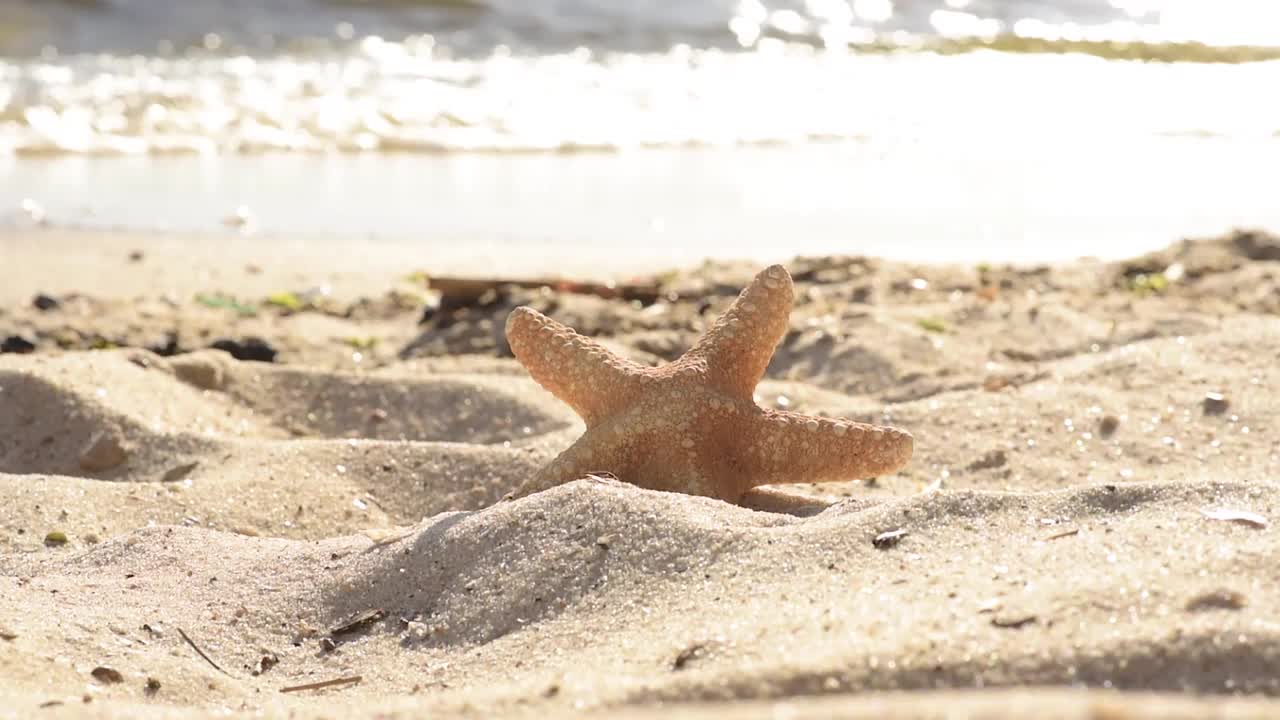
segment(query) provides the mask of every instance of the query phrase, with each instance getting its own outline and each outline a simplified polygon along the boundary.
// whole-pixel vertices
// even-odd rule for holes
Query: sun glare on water
[[[1050,22],[1038,17],[991,17],[981,14],[971,0],[943,0],[927,16],[931,31],[945,38],[993,38],[1002,34],[1028,39],[1075,42],[1192,43],[1223,47],[1239,46],[1280,47],[1280,3],[1267,0],[1109,0],[1117,17],[1097,22],[1076,21]],[[888,0],[804,0],[801,8],[758,0],[741,0],[729,25],[742,45],[750,47],[770,31],[792,36],[810,34],[821,37],[828,47],[866,44],[881,38],[875,33],[898,21],[909,8]]]
[[[284,53],[256,56],[227,51],[221,38],[210,33],[196,54],[61,56],[0,60],[0,155],[308,152],[607,151],[641,147],[724,146],[896,138],[936,130],[1003,137],[1008,123],[1050,137],[1121,134],[1280,137],[1280,112],[1273,94],[1238,89],[1275,87],[1278,61],[1242,62],[1237,48],[1254,44],[1269,58],[1280,54],[1280,0],[1112,0],[1075,16],[1074,22],[1049,21],[1064,4],[1005,3],[1017,13],[991,17],[999,3],[952,0],[910,3],[887,0],[738,0],[722,18],[727,47],[677,44],[664,51],[615,51],[593,48],[537,53],[500,46],[487,54],[460,58],[430,34],[388,40],[340,22],[333,32],[344,42],[321,55]],[[1217,52],[1227,63],[1172,62],[1100,65],[1080,53],[1168,46],[1161,60],[1195,60],[1196,53]],[[950,110],[977,102],[998,103],[1005,109],[972,128]],[[1122,107],[1136,86],[1147,90],[1144,104],[1121,113],[1098,112],[1098,108]],[[1003,53],[896,52],[935,47],[966,50],[1013,50]]]

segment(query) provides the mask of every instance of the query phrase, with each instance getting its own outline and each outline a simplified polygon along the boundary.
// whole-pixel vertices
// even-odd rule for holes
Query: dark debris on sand
[[[824,388],[898,402],[974,386],[997,388],[1018,385],[1043,362],[1159,336],[1192,336],[1212,329],[1217,318],[1237,312],[1280,314],[1280,238],[1262,232],[1240,231],[1220,238],[1182,241],[1160,251],[1118,262],[1081,261],[1050,266],[954,265],[925,266],[858,257],[802,257],[786,263],[796,281],[796,310],[767,374],[772,379],[802,379]],[[341,302],[316,294],[283,292],[264,298],[145,298],[111,302],[73,294],[36,300],[0,313],[0,351],[21,353],[135,347],[170,356],[213,346],[243,360],[370,368],[409,359],[459,355],[511,356],[504,337],[505,318],[513,308],[526,304],[640,362],[653,365],[679,357],[733,299],[758,266],[749,262],[709,262],[615,287],[579,283],[413,277],[417,290],[405,290],[403,279],[383,295]],[[979,368],[990,359],[1008,367],[1001,376],[956,370],[958,366]]]

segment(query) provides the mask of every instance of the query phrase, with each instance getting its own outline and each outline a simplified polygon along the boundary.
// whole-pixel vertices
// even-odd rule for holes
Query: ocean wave
[[[0,155],[305,152],[605,152],[652,147],[763,145],[866,139],[905,143],[923,137],[969,141],[1031,135],[1053,141],[1132,135],[1274,136],[1280,126],[1280,100],[1258,88],[1272,87],[1280,73],[1280,60],[1239,63],[1102,62],[1096,55],[1040,52],[1033,45],[1024,55],[972,46],[965,52],[848,52],[762,38],[751,51],[676,49],[662,53],[594,53],[589,51],[523,56],[500,51],[484,59],[455,59],[425,36],[396,43],[370,37],[344,51],[318,56],[156,58],[103,56],[0,62]]]

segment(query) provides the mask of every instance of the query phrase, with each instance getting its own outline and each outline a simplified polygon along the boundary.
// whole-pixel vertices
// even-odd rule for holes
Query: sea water
[[[481,253],[535,245],[550,253],[644,254],[682,261],[704,257],[840,252],[945,260],[1037,260],[1122,255],[1237,226],[1280,228],[1280,5],[1267,0],[9,0],[0,6],[0,217],[10,224],[28,222],[32,206],[51,224],[139,230],[234,231],[355,242],[413,238],[425,248],[469,242]]]

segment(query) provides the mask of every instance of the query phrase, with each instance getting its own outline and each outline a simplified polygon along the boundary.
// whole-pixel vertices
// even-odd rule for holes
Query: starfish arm
[[[509,315],[506,326],[506,336],[512,351],[536,382],[567,404],[591,427],[608,414],[611,409],[625,406],[639,396],[644,367],[619,357],[598,344],[567,327],[527,307],[518,307]]]
[[[620,432],[614,427],[607,426],[602,429],[589,429],[576,441],[557,456],[534,476],[528,479],[511,494],[511,498],[519,498],[593,475],[612,475],[616,477],[627,475],[639,445],[624,432]]]
[[[528,479],[508,496],[514,499],[544,491],[568,482],[587,477],[592,471],[591,454],[582,452],[584,443],[579,441],[559,455],[535,475]]]
[[[777,345],[787,331],[794,295],[793,283],[789,273],[780,265],[773,265],[758,274],[724,314],[719,317],[708,331],[681,360],[682,364],[703,366],[708,380],[713,386],[733,397],[740,399],[750,399],[756,385],[763,376]]]
[[[698,453],[692,442],[685,443],[672,437],[673,428],[636,425],[635,418],[615,417],[593,429],[588,429],[582,437],[514,491],[510,497],[518,498],[591,476],[611,476],[625,483],[650,489],[735,500],[740,493],[735,487],[727,491],[699,467]]]
[[[907,464],[913,452],[913,438],[910,433],[893,427],[864,424],[843,419],[821,418],[780,411],[762,410],[739,437],[738,454],[742,461],[745,479],[750,487],[767,484],[822,482],[862,479],[895,472]]]

